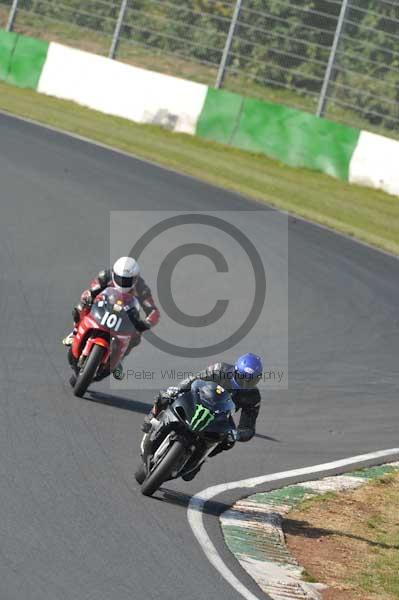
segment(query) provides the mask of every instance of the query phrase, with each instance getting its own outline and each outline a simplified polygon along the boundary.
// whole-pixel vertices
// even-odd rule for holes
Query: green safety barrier
[[[278,159],[291,166],[304,167],[320,171],[347,181],[349,177],[349,164],[360,134],[359,130],[324,119],[318,118],[311,114],[279,105],[248,98],[246,98],[242,112],[240,122],[232,141],[233,145],[245,149],[264,153]]]
[[[210,139],[221,143],[230,144],[234,135],[237,126],[244,101],[243,97],[237,94],[227,91],[208,88],[208,91],[203,109],[196,130],[196,135]]]
[[[9,71],[12,57],[18,37],[18,35],[14,33],[9,33],[5,31],[0,29],[0,81],[6,81],[8,76]]]
[[[39,40],[34,38],[0,30],[0,79],[16,86],[36,89],[38,85],[39,81],[48,52],[49,43],[45,41]]]
[[[21,87],[36,89],[38,85],[40,77],[47,55],[49,43],[44,41],[35,39],[27,36],[18,36],[9,71],[7,82],[15,85]]]
[[[308,168],[320,171],[347,181],[349,177],[349,164],[359,138],[360,130],[327,120],[318,118],[314,115],[269,102],[244,97],[221,90],[209,89],[207,97],[196,130],[197,135],[228,144],[241,149],[265,154],[291,166]]]

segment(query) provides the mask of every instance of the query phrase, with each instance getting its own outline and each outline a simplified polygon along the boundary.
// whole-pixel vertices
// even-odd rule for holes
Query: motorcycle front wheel
[[[83,368],[78,375],[74,388],[74,395],[78,397],[82,397],[85,393],[87,389],[92,382],[96,372],[101,363],[104,356],[106,349],[96,344],[93,347],[91,352]]]
[[[168,480],[176,466],[181,460],[182,455],[185,451],[184,445],[179,440],[173,442],[171,447],[165,456],[144,481],[141,488],[142,494],[146,496],[152,496],[164,482]]]

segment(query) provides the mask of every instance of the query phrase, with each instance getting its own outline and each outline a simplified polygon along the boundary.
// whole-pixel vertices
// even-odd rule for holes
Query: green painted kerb
[[[39,81],[48,52],[49,43],[32,37],[19,35],[0,30],[0,78],[8,83],[21,87],[36,89],[38,85]]]
[[[315,493],[310,489],[305,487],[306,483],[304,486],[291,486],[269,492],[256,494],[251,497],[251,501],[257,503],[262,504],[266,503],[271,506],[282,506],[282,505],[294,507],[302,501]]]
[[[386,475],[397,472],[399,468],[389,465],[381,466],[372,467],[353,472],[350,475],[353,477],[358,477],[366,479],[371,479],[380,478]]]
[[[240,558],[250,558],[260,561],[273,561],[285,564],[292,562],[292,560],[288,550],[281,545],[280,537],[277,532],[273,532],[269,531],[269,536],[263,536],[260,530],[230,525],[224,525],[223,532],[227,546],[231,552]]]

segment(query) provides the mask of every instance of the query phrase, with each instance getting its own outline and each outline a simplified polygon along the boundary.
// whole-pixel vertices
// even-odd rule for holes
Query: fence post
[[[112,42],[109,53],[109,58],[115,59],[119,43],[121,30],[123,25],[124,20],[128,4],[128,0],[122,0],[120,10],[117,21],[113,37]]]
[[[6,31],[9,31],[8,32],[12,31],[14,26],[18,8],[19,0],[13,0],[9,15],[8,21],[6,27]]]
[[[227,63],[232,44],[240,13],[241,10],[242,0],[237,0],[231,22],[221,61],[219,67],[216,81],[215,86],[217,89],[222,87],[225,75]]]
[[[323,117],[327,108],[328,98],[328,90],[332,74],[336,59],[336,55],[340,40],[344,24],[347,11],[349,4],[349,0],[343,0],[338,20],[334,38],[330,53],[330,54],[320,94],[316,115],[319,117]]]

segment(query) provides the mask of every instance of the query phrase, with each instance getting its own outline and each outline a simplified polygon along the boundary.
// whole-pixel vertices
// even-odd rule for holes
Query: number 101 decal
[[[101,320],[101,325],[108,327],[109,329],[113,329],[114,331],[118,331],[120,327],[122,322],[122,318],[118,318],[115,314],[111,314],[107,310]]]

